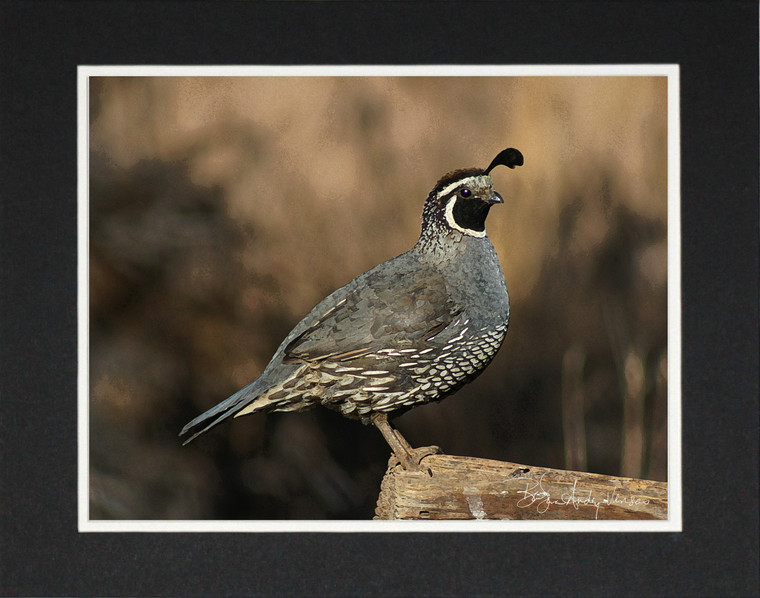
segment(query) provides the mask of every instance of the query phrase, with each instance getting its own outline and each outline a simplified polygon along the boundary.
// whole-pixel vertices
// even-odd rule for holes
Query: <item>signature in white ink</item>
[[[576,487],[579,480],[575,479],[571,490],[562,494],[559,498],[554,498],[544,489],[543,484],[544,473],[538,478],[518,477],[526,482],[525,489],[516,492],[523,497],[516,503],[519,508],[525,508],[535,505],[537,512],[542,514],[546,512],[553,506],[566,506],[570,505],[577,510],[581,507],[590,506],[595,509],[595,519],[597,519],[601,507],[607,505],[620,505],[625,506],[648,505],[651,500],[630,496],[621,496],[616,488],[610,491],[600,498],[593,495],[592,490],[585,491]]]

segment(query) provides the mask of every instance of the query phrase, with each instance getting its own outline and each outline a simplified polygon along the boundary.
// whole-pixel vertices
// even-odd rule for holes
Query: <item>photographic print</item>
[[[669,205],[668,93],[677,90],[677,69],[643,73],[514,76],[464,68],[449,76],[423,70],[343,73],[338,69],[241,75],[87,75],[87,183],[87,278],[88,386],[83,402],[87,425],[87,521],[183,520],[313,521],[340,530],[332,521],[386,519],[431,518],[429,505],[406,517],[382,502],[441,499],[414,495],[432,489],[427,479],[408,496],[379,496],[395,436],[415,447],[439,447],[424,463],[459,468],[468,481],[433,491],[458,495],[465,509],[434,510],[434,519],[606,520],[667,519],[669,363],[668,261]],[[449,173],[475,166],[500,199],[471,235],[455,230],[456,237],[490,240],[498,261],[493,272],[477,270],[486,257],[476,254],[437,288],[441,263],[389,261],[424,240],[426,198],[461,183]],[[491,334],[486,356],[474,366],[479,347],[463,345],[471,328]],[[310,312],[324,298],[381,262],[388,272],[380,282],[361,278]],[[501,268],[509,292],[493,305],[478,278],[497,285]],[[507,146],[525,160],[484,171],[494,156]],[[372,416],[389,417],[395,431],[388,445]],[[347,298],[351,313],[328,318]],[[424,358],[458,353],[463,363]],[[480,479],[500,488],[484,497]],[[499,462],[522,464],[520,468],[490,470]],[[486,460],[451,463],[444,455]],[[434,364],[411,381],[401,377]],[[232,394],[234,406],[213,408]],[[442,329],[453,340],[433,342]],[[401,474],[417,465],[398,463]],[[624,488],[634,478],[639,493]],[[671,392],[671,414],[680,398]]]

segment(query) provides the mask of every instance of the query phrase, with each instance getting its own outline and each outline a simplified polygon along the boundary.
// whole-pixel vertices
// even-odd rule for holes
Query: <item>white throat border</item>
[[[445,208],[445,217],[448,224],[451,228],[457,230],[466,235],[481,238],[486,237],[486,232],[485,228],[481,231],[465,228],[457,224],[454,218],[453,211],[456,200],[461,199],[457,196],[453,196]]]

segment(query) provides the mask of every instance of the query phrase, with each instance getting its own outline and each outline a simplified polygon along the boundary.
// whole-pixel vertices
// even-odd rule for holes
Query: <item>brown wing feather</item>
[[[377,350],[407,347],[430,338],[442,330],[462,311],[450,298],[444,281],[439,275],[429,273],[422,277],[407,276],[397,273],[388,274],[384,271],[373,271],[365,280],[362,288],[347,288],[345,297],[331,307],[312,325],[291,341],[285,349],[285,359],[316,362],[329,359],[345,361],[361,357]]]

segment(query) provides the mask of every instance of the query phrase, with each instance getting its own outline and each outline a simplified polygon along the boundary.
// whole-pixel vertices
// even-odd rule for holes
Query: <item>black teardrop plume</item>
[[[487,174],[497,165],[504,165],[512,169],[516,166],[522,166],[524,162],[523,156],[520,151],[514,148],[508,148],[501,151],[493,160],[489,166],[485,169],[484,173]]]

